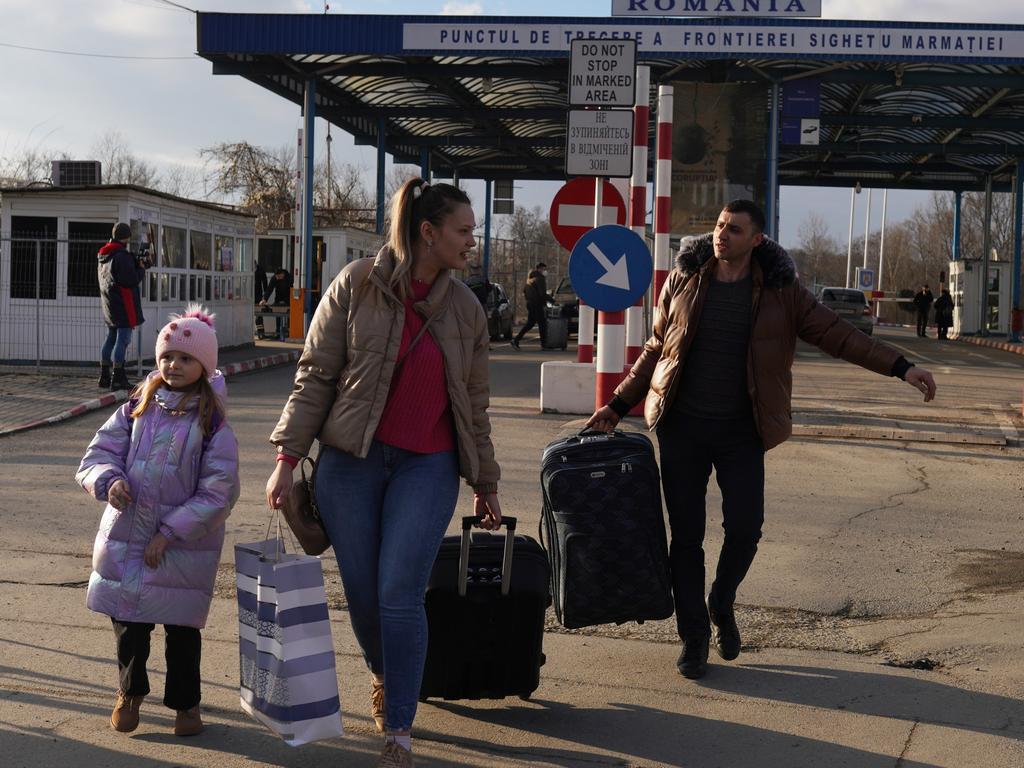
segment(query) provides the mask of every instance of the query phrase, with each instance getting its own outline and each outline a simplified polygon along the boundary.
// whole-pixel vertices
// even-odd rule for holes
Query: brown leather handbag
[[[288,525],[305,554],[316,556],[321,554],[331,546],[316,503],[315,488],[316,463],[308,456],[302,459],[300,463],[301,480],[294,483],[282,511]],[[313,467],[307,477],[306,462]]]

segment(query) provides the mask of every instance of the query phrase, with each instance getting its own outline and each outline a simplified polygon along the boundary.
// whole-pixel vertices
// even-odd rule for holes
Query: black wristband
[[[890,375],[904,380],[907,372],[914,364],[907,361],[905,357],[900,356],[893,365]]]
[[[617,395],[616,394],[608,404],[609,407],[618,415],[620,419],[628,415],[629,411],[631,410],[631,406],[625,402],[622,398]]]

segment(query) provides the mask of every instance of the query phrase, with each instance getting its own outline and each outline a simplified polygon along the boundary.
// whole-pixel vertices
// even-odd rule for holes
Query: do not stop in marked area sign
[[[604,225],[589,231],[578,240],[570,255],[569,272],[573,287],[582,301],[600,311],[609,312],[621,311],[634,305],[650,285],[653,274],[653,266],[649,250],[643,239],[629,228],[617,225]]]

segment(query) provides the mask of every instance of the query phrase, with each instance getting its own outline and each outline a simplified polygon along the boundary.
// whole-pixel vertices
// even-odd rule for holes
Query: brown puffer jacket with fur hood
[[[782,247],[767,238],[752,252],[752,327],[747,356],[747,386],[756,426],[766,451],[789,438],[792,433],[791,397],[792,391],[792,368],[797,337],[830,354],[883,375],[903,376],[909,365],[897,350],[867,335],[818,302],[799,282],[794,263]],[[646,397],[644,412],[647,425],[653,430],[672,404],[685,358],[698,329],[700,315],[717,262],[711,234],[685,240],[660,296],[653,332],[637,362],[617,389],[610,405],[621,416]]]

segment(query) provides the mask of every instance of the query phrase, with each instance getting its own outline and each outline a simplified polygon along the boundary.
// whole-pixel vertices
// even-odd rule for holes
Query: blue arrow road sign
[[[630,229],[619,225],[605,225],[590,230],[579,239],[571,252],[569,264],[570,279],[577,294],[586,304],[605,312],[620,311],[634,305],[650,285],[653,273],[653,266],[650,253],[643,239]]]

